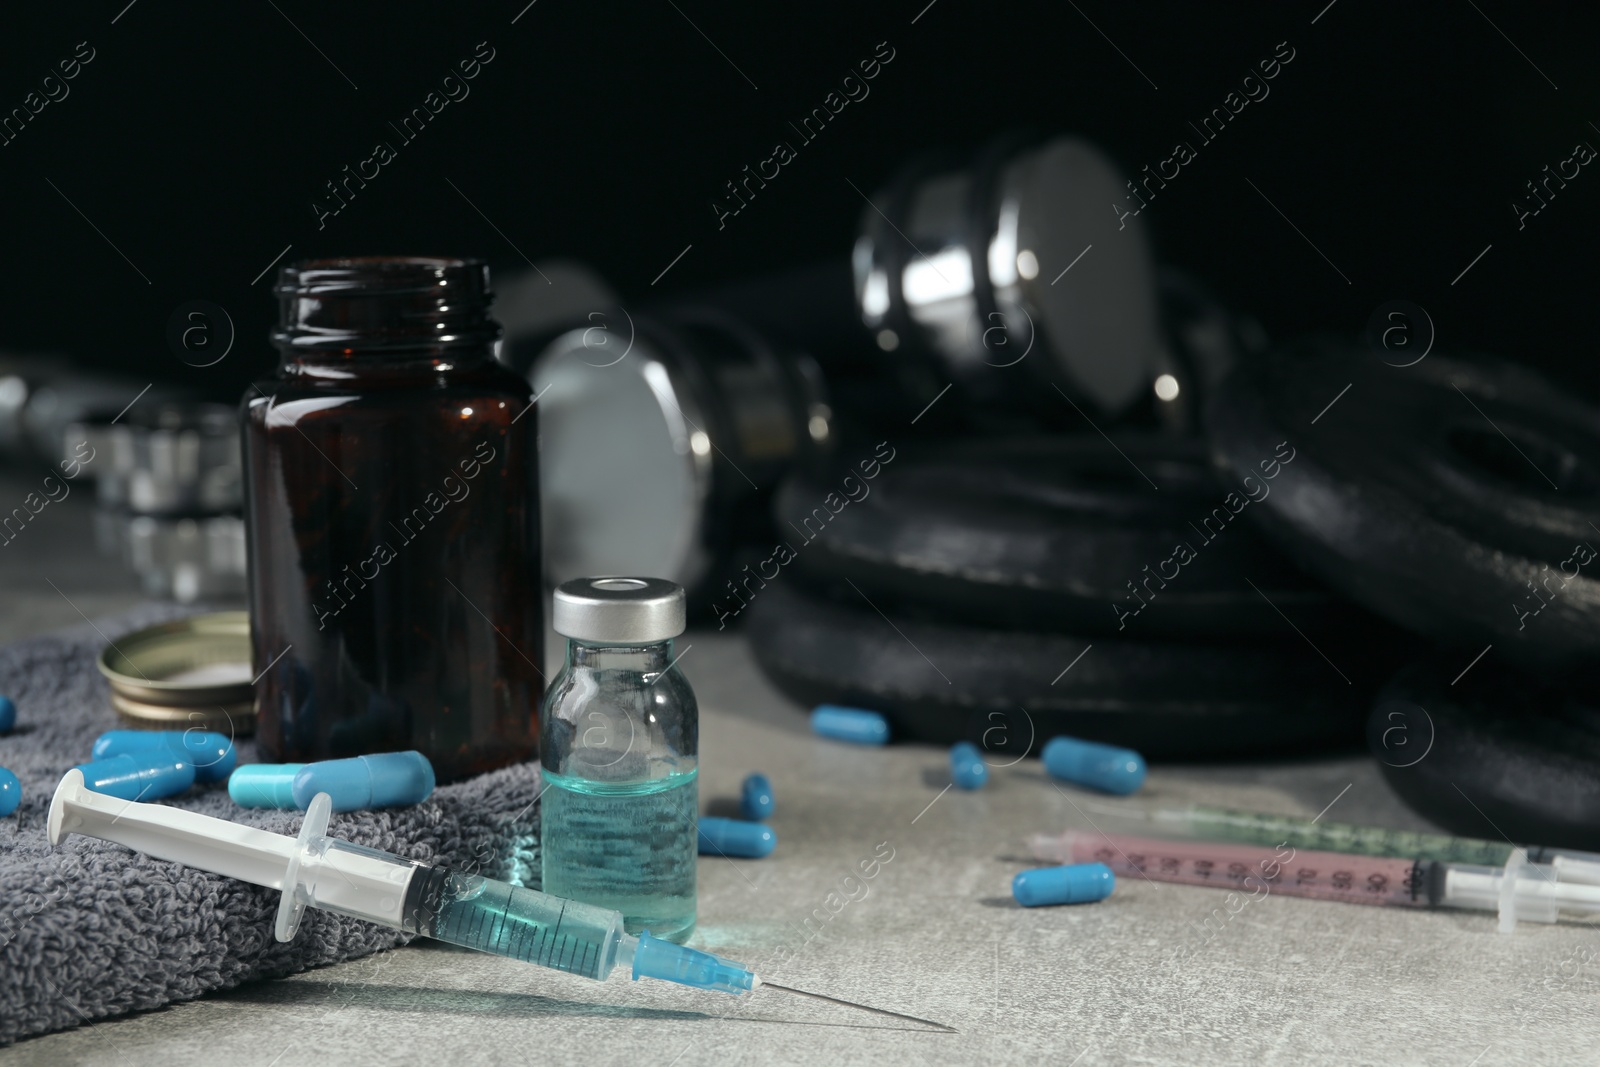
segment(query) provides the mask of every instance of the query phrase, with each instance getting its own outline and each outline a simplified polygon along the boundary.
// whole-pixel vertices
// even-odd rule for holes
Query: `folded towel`
[[[399,932],[309,908],[294,942],[282,945],[272,936],[279,892],[147,857],[111,843],[74,835],[52,850],[45,835],[49,801],[64,771],[89,759],[92,742],[102,731],[121,725],[109,703],[108,686],[94,664],[102,646],[133,629],[188,614],[174,606],[153,604],[125,615],[0,648],[0,691],[17,702],[17,727],[0,738],[0,762],[23,782],[23,806],[0,829],[0,1044],[124,1013],[155,1008],[256,979],[278,977],[373,953],[410,940]],[[428,801],[415,807],[335,815],[329,833],[402,856],[537,886],[539,768],[530,762],[438,789]],[[300,813],[239,809],[220,784],[200,786],[166,803],[283,834],[297,833]],[[249,738],[235,738],[240,764],[257,760]]]

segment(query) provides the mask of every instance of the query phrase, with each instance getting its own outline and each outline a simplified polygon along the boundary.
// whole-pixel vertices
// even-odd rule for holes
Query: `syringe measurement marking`
[[[1271,847],[1286,847],[1377,856],[1417,858],[1493,866],[1503,865],[1512,848],[1511,844],[1417,831],[1407,831],[1334,822],[1309,823],[1302,819],[1197,805],[1180,814],[1187,820],[1189,832],[1204,837],[1215,836],[1225,840]]]
[[[477,914],[477,926],[476,935],[485,943],[497,945],[499,932],[500,918],[498,914],[490,913],[486,914],[480,910]]]
[[[556,966],[571,973],[589,974],[592,970],[589,952],[593,948],[588,939],[562,933],[561,928],[563,924],[568,903],[563,899],[561,909],[549,934],[556,944],[555,950],[557,962]],[[576,950],[580,945],[586,950],[580,959]]]
[[[555,944],[555,955],[557,966],[564,970],[572,971],[570,953],[566,960],[562,961],[562,954],[568,947],[570,940],[570,936],[563,933],[561,929],[567,906],[564,899],[561,908],[551,929],[552,938]]]
[[[1397,890],[1392,887],[1390,875],[1381,870],[1371,871],[1360,889],[1356,889],[1357,870],[1336,869],[1324,879],[1322,871],[1317,868],[1303,866],[1291,869],[1292,853],[1272,874],[1239,862],[1228,863],[1225,875],[1217,880],[1215,861],[1174,856],[1156,856],[1154,871],[1144,853],[1122,854],[1112,847],[1097,848],[1093,858],[1117,870],[1139,873],[1158,873],[1163,879],[1207,886],[1221,880],[1242,889],[1249,889],[1248,880],[1255,877],[1265,888],[1288,887],[1286,877],[1293,873],[1293,887],[1303,895],[1321,895],[1349,902],[1426,906],[1426,902],[1419,895],[1423,873],[1418,864],[1374,858],[1374,865],[1381,866],[1404,863],[1408,871]]]
[[[531,920],[519,924],[518,937],[519,946],[526,942],[526,930],[528,926],[532,926],[537,934],[538,941],[536,946],[526,946],[533,950],[527,955],[522,954],[523,949],[519,947],[516,957],[532,963],[536,959],[540,962],[544,962],[543,948],[549,937],[549,930],[548,925]],[[508,890],[506,908],[509,912],[515,890]]]
[[[507,944],[508,954],[515,958],[527,961],[527,957],[521,954],[526,940],[528,923],[518,923],[512,929],[511,936]],[[506,898],[509,907],[511,896],[509,891]]]
[[[556,938],[552,927],[548,924],[541,924],[537,934],[537,944],[533,951],[541,962],[548,966],[555,966],[556,953],[554,949]]]
[[[489,916],[489,942],[498,946],[502,944],[506,928],[505,913],[501,911]],[[506,901],[509,903],[509,893]]]
[[[1309,840],[1304,841],[1304,847],[1316,850],[1338,852],[1358,851],[1364,854],[1383,854],[1375,850],[1390,850],[1401,853],[1421,851],[1423,835],[1402,831],[1390,831],[1375,827],[1362,827],[1347,831],[1334,827],[1319,827],[1313,828]],[[1501,863],[1504,858],[1491,855],[1480,855],[1481,850],[1472,849],[1468,843],[1456,839],[1451,842],[1449,858],[1454,861],[1474,863]],[[1298,838],[1305,835],[1293,834]]]
[[[455,898],[456,907],[446,907],[437,921],[436,936],[520,960],[591,977],[605,953],[606,945],[585,934],[574,934],[566,931],[569,901],[560,901],[560,909],[554,918],[538,918],[517,907],[519,888],[506,886],[481,899]]]
[[[482,930],[485,919],[482,908],[473,910],[467,929],[468,936],[473,944],[485,944],[482,935]]]

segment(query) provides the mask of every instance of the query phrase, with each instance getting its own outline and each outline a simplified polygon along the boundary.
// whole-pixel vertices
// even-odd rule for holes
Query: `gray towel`
[[[23,804],[14,816],[0,820],[0,1034],[0,1046],[24,1037],[192,998],[254,979],[277,977],[372,953],[409,940],[394,930],[309,909],[293,943],[280,944],[272,936],[279,892],[142,856],[118,845],[74,835],[52,850],[45,835],[50,797],[65,770],[88,759],[96,735],[119,724],[94,661],[105,641],[150,623],[187,614],[171,606],[153,605],[128,615],[0,648],[0,692],[14,698],[18,711],[15,732],[0,737],[0,764],[15,772],[23,784]],[[331,834],[415,859],[537,885],[538,769],[526,763],[437,790],[430,800],[416,807],[334,816]],[[240,810],[220,785],[200,786],[167,803],[287,835],[298,831],[300,813]],[[240,763],[257,761],[253,743],[236,740]]]

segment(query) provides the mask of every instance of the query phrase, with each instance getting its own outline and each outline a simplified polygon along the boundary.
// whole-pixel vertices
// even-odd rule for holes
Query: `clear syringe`
[[[1118,808],[1114,817],[1144,822],[1156,833],[1228,841],[1274,847],[1283,844],[1299,849],[1502,866],[1516,846],[1506,842],[1418,831],[1405,831],[1296,816],[1278,815],[1197,804],[1182,807],[1150,810]],[[1545,864],[1558,855],[1600,863],[1600,854],[1528,845],[1526,850],[1530,861]]]
[[[1458,908],[1498,912],[1501,932],[1511,932],[1518,920],[1552,923],[1564,912],[1600,913],[1600,864],[1559,855],[1548,864],[1529,863],[1523,849],[1513,849],[1503,867],[1306,850],[1285,846],[1274,849],[1224,842],[1168,840],[1069,830],[1061,834],[1036,834],[1028,841],[1035,856],[1060,863],[1102,862],[1119,877],[1209,886],[1264,895],[1272,893],[1352,903],[1423,908]]]
[[[129,801],[88,790],[80,770],[67,772],[54,794],[47,824],[52,846],[72,832],[121,844],[148,855],[282,891],[274,932],[279,942],[292,940],[307,906],[598,980],[605,980],[619,966],[630,967],[633,980],[648,977],[736,995],[771,988],[953,1031],[944,1024],[771,983],[731,960],[641,933],[637,938],[625,932],[622,913],[442,867],[428,865],[326,835],[332,805],[328,794],[318,794],[308,808],[297,839],[168,806]]]

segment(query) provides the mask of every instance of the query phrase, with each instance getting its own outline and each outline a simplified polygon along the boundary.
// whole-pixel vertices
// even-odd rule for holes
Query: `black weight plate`
[[[777,527],[802,569],[819,578],[850,580],[875,599],[932,606],[960,621],[1142,638],[1176,635],[1200,640],[1292,633],[1285,616],[1311,634],[1369,617],[1297,570],[1239,515],[1261,506],[1250,498],[1271,499],[1274,482],[1261,476],[1227,485],[1217,479],[1197,442],[1153,435],[1125,435],[1112,440],[1094,435],[959,443],[913,456],[910,451],[828,482],[793,479],[781,488],[774,505]]]
[[[1600,850],[1600,707],[1583,704],[1530,677],[1486,663],[1476,664],[1454,685],[1462,664],[1452,660],[1409,667],[1382,689],[1368,724],[1368,743],[1393,788],[1415,810],[1453,833],[1517,843]]]
[[[1272,494],[1252,515],[1308,570],[1379,614],[1440,641],[1480,649],[1487,645],[1537,672],[1588,681],[1600,674],[1600,559],[1600,542],[1600,412],[1572,400],[1528,370],[1488,359],[1448,359],[1433,355],[1403,369],[1386,365],[1364,349],[1312,341],[1228,379],[1212,407],[1208,422],[1215,459],[1226,476],[1238,478],[1286,447],[1296,457],[1282,471]]]
[[[1375,685],[1364,673],[1374,657],[1322,646],[1350,675],[1350,685],[1309,646],[1257,641],[1233,646],[1075,637],[954,625],[881,614],[861,599],[859,606],[836,603],[799,591],[793,579],[771,582],[752,596],[747,614],[749,639],[760,666],[781,689],[802,704],[840,703],[884,712],[897,738],[947,744],[966,738],[995,751],[1034,752],[1051,736],[1065,734],[1130,746],[1155,759],[1211,759],[1310,751],[1357,744]]]

